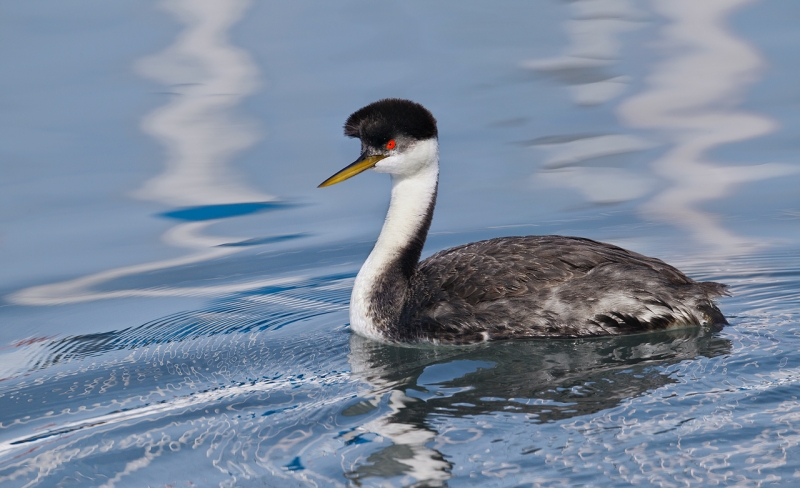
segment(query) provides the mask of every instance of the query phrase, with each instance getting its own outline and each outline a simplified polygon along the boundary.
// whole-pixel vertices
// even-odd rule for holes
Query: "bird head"
[[[323,182],[319,187],[326,187],[348,179],[368,169],[399,176],[414,174],[436,162],[438,158],[437,130],[435,117],[421,105],[408,100],[396,99],[384,99],[368,105],[351,114],[344,126],[344,134],[361,140],[361,155],[357,160]]]

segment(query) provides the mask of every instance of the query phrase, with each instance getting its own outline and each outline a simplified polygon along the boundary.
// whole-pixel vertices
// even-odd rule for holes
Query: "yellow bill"
[[[366,156],[362,155],[358,160],[338,172],[319,185],[318,188],[330,186],[348,179],[364,171],[373,167],[381,160],[387,157],[386,155],[382,155]]]

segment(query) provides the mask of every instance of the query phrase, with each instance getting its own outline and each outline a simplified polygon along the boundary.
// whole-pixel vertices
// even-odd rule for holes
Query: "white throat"
[[[392,173],[392,189],[390,206],[383,226],[375,246],[356,277],[350,303],[350,320],[351,328],[355,333],[376,340],[386,340],[384,334],[373,320],[374,307],[371,308],[371,297],[379,279],[417,236],[425,220],[431,204],[436,195],[438,180],[438,143],[435,139],[416,142],[415,146],[401,155],[385,159],[375,167],[375,171]]]

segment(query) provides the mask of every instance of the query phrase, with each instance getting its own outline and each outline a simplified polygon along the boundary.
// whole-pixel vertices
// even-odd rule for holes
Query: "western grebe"
[[[343,129],[346,136],[361,139],[361,157],[319,185],[323,187],[336,184],[369,169],[392,175],[391,201],[384,225],[373,249],[355,279],[350,306],[351,330],[370,339],[399,342],[468,343],[514,338],[555,337],[569,338],[626,334],[696,325],[708,325],[719,328],[728,323],[712,299],[727,294],[725,285],[712,282],[696,282],[665,262],[614,246],[582,238],[555,236],[504,237],[475,242],[444,250],[418,262],[432,219],[438,188],[438,135],[435,117],[424,107],[409,100],[385,99],[366,106],[350,115]]]

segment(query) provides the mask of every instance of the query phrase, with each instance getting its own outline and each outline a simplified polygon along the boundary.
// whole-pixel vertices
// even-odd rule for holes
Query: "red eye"
[[[396,141],[392,139],[387,143],[385,147],[390,150],[395,148],[396,146]]]

